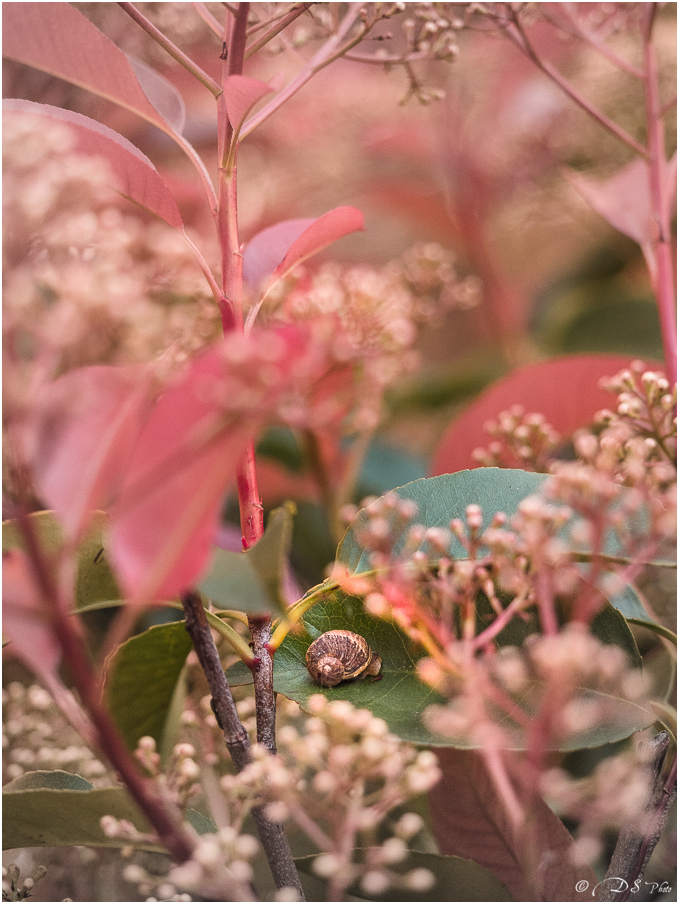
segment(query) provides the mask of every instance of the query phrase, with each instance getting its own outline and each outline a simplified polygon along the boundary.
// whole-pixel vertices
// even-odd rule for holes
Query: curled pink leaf
[[[330,211],[317,219],[296,219],[284,221],[266,229],[256,235],[245,248],[243,270],[246,281],[255,290],[268,289],[277,281],[285,277],[294,267],[347,234],[364,229],[364,215],[356,208],[349,206],[341,206]]]

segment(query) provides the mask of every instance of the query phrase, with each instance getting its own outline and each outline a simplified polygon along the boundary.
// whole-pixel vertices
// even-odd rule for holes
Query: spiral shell
[[[309,647],[306,654],[306,666],[313,680],[322,687],[334,687],[342,681],[368,675],[377,675],[381,667],[381,659],[369,646],[364,638],[357,634],[344,630],[334,630],[325,633],[315,640]]]

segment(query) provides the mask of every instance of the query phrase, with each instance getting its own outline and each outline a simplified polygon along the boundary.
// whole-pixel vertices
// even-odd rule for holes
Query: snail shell
[[[381,659],[369,646],[364,638],[352,632],[344,630],[333,630],[323,634],[310,645],[306,654],[306,666],[313,680],[322,687],[333,687],[342,681],[368,675],[377,675],[381,667]]]

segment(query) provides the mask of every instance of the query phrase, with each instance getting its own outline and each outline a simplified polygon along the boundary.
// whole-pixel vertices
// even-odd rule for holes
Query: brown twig
[[[249,737],[239,718],[235,705],[205,613],[200,597],[196,593],[188,592],[182,598],[186,619],[186,628],[192,639],[197,656],[207,680],[212,698],[211,704],[236,770],[240,772],[251,760],[251,749]],[[290,887],[295,888],[300,898],[304,900],[302,888],[289,845],[282,826],[267,819],[263,806],[255,806],[252,810],[252,815],[277,888]]]
[[[647,743],[652,752],[649,768],[651,779],[651,786],[642,815],[636,813],[622,828],[605,878],[600,884],[597,900],[603,902],[627,900],[634,889],[635,883],[642,877],[652,853],[660,838],[676,795],[677,760],[675,755],[668,776],[664,775],[663,766],[670,743],[669,732],[663,731]]]

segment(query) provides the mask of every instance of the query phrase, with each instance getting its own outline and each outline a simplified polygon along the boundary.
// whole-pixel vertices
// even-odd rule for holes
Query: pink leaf
[[[133,454],[119,501],[112,511],[112,555],[127,597],[134,601],[173,599],[189,587],[206,564],[214,537],[223,494],[235,475],[237,463],[262,416],[243,417],[236,425],[227,425],[218,405],[206,397],[206,385],[224,376],[224,359],[219,347],[215,347],[194,362],[179,382],[161,396],[142,431]]]
[[[40,590],[37,585],[26,555],[21,549],[14,548],[3,554],[3,635],[14,644],[13,651],[31,670],[49,686],[54,677],[61,658],[61,653],[44,606]]]
[[[235,132],[239,132],[243,122],[254,105],[265,96],[274,90],[271,86],[257,79],[240,75],[233,75],[228,77],[225,87],[225,99],[228,118]]]
[[[145,379],[140,382],[138,370],[101,366],[92,366],[69,372],[49,386],[40,399],[27,440],[27,456],[31,462],[37,488],[44,501],[57,512],[68,535],[75,540],[82,536],[95,510],[106,507],[119,488],[122,472],[141,428],[143,416],[148,404]]]
[[[270,278],[278,265],[282,261],[291,245],[315,222],[315,218],[303,218],[283,221],[265,229],[254,236],[246,246],[244,253],[243,270],[244,279],[253,290],[258,290],[266,280]]]
[[[552,901],[590,900],[598,879],[589,866],[575,867],[569,857],[574,842],[565,826],[539,797],[533,802],[527,823],[520,827],[513,824],[502,806],[496,787],[481,757],[477,752],[438,748],[436,754],[444,777],[429,794],[430,813],[433,830],[442,854],[468,858],[488,869],[507,887],[517,901],[539,900]],[[532,890],[526,882],[525,869],[527,860],[536,865],[535,879],[540,887]],[[581,880],[587,880],[583,883],[585,891],[578,893],[575,885]]]
[[[630,358],[616,355],[572,355],[523,367],[503,378],[486,390],[452,423],[438,447],[431,466],[431,475],[438,475],[480,466],[471,456],[474,449],[487,446],[492,439],[484,429],[484,424],[515,404],[521,404],[528,413],[541,413],[552,426],[564,437],[569,437],[578,429],[591,423],[596,412],[613,404],[614,397],[598,387],[599,380],[629,366]]]
[[[86,18],[69,3],[3,3],[3,55],[18,62],[28,65],[85,88],[130,110],[171,134],[172,128],[155,109],[144,92],[127,57]]]
[[[141,87],[154,108],[175,133],[182,135],[186,121],[186,112],[183,98],[175,86],[156,71],[140,60],[128,55],[127,58]]]
[[[355,207],[343,206],[334,209],[316,219],[295,219],[282,222],[262,231],[249,242],[244,253],[244,277],[253,288],[261,288],[265,281],[269,280],[268,288],[276,281],[285,277],[293,268],[338,239],[352,232],[365,229],[363,214]]]
[[[67,123],[76,139],[76,149],[81,153],[105,157],[116,180],[115,188],[123,195],[155,215],[176,229],[183,230],[181,215],[172,195],[150,160],[125,138],[107,127],[81,114],[55,107],[22,100],[3,100],[3,110],[34,115]]]
[[[567,171],[566,175],[588,204],[612,226],[639,244],[650,267],[653,257],[652,250],[656,228],[652,215],[649,181],[649,169],[646,160],[635,159],[609,179],[602,181],[589,178],[578,173]]]

